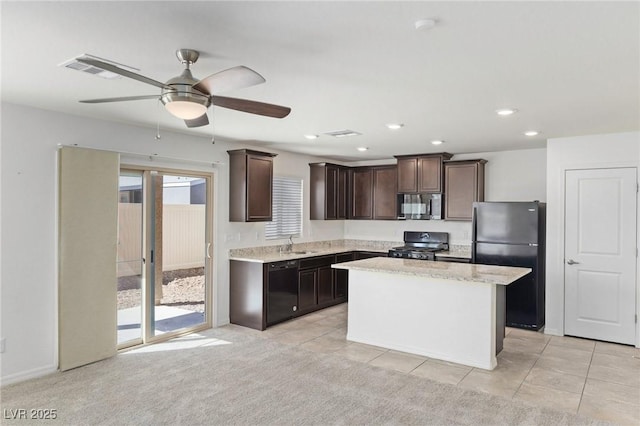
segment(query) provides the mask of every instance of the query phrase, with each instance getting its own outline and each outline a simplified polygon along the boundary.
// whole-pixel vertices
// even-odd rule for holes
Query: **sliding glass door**
[[[118,344],[122,347],[168,338],[186,332],[211,327],[210,291],[211,263],[211,176],[162,170],[123,170],[121,174],[121,218],[125,217],[125,210],[136,211],[130,215],[142,219],[140,227],[136,228],[134,219],[127,217],[127,232],[122,222],[119,227],[121,231],[120,241],[125,242],[125,236],[134,234],[138,237],[136,249],[131,241],[126,247],[132,254],[125,256],[125,244],[119,244],[119,262],[129,266],[126,278],[118,280]],[[140,199],[140,208],[135,208],[124,204],[125,199],[131,204]],[[135,288],[134,276],[139,278],[139,288]],[[140,178],[139,182],[132,182],[134,175]],[[122,185],[126,181],[132,188]],[[133,253],[141,254],[138,260]],[[134,293],[139,295],[139,299],[135,299]]]
[[[152,244],[154,249],[153,256],[153,283],[150,287],[153,303],[150,334],[155,336],[200,326],[206,323],[206,276],[205,271],[208,260],[207,223],[207,179],[179,174],[159,173],[153,177],[154,220]]]

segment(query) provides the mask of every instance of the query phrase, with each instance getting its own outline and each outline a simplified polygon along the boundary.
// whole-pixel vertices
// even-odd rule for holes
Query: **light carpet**
[[[185,425],[384,425],[403,424],[428,425],[592,425],[605,423],[554,410],[530,406],[517,402],[349,360],[330,354],[321,354],[243,333],[231,327],[222,327],[198,334],[124,353],[110,359],[63,373],[59,373],[2,388],[0,397],[2,412],[19,409],[56,409],[57,419],[52,421],[3,419],[1,424],[127,425],[158,424]]]

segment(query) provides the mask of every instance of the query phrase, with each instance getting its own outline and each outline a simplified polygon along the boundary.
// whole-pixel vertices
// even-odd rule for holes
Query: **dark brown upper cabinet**
[[[352,208],[351,219],[373,219],[373,172],[371,168],[365,167],[352,169]]]
[[[396,219],[396,202],[397,174],[395,165],[388,166],[358,167],[352,169],[352,219],[371,219],[375,220]]]
[[[452,154],[446,153],[439,153],[435,154],[426,154],[402,156],[396,156],[397,160],[397,193],[436,193],[443,192],[443,161],[448,160],[452,157]]]
[[[236,222],[247,222],[272,221],[272,197],[273,175],[273,159],[277,154],[256,151],[244,149],[227,151],[230,157],[229,176],[229,220]]]
[[[449,161],[444,163],[445,195],[445,220],[472,220],[473,201],[484,201],[484,166],[487,161],[482,159],[477,160]]]
[[[349,168],[329,163],[310,163],[310,220],[337,219],[347,219],[349,210]]]
[[[393,219],[397,219],[397,210],[396,206],[397,202],[396,190],[397,186],[397,170],[396,166],[380,166],[372,168],[373,172],[373,220]]]

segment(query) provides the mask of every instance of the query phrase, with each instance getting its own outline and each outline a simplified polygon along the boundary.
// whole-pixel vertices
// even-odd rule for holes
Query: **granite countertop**
[[[501,285],[507,285],[531,272],[530,268],[513,267],[445,262],[391,258],[372,258],[331,265],[336,269],[341,269],[378,272],[452,280]]]
[[[229,260],[265,263],[298,259],[326,255],[330,255],[354,251],[365,251],[387,253],[389,249],[403,245],[403,242],[386,241],[352,240],[337,240],[302,243],[295,243],[292,252],[286,252],[280,253],[280,249],[284,245],[267,246],[233,249],[229,251]],[[437,257],[471,258],[471,246],[467,245],[450,245],[450,251],[445,251],[437,252]]]
[[[280,253],[280,248],[283,245],[257,247],[237,249],[233,249],[229,251],[229,260],[264,263],[298,259],[356,251],[369,251],[374,252],[387,253],[390,248],[402,245],[402,242],[376,241],[354,240],[334,240],[332,241],[326,241],[307,243],[295,243],[292,252],[286,252]]]

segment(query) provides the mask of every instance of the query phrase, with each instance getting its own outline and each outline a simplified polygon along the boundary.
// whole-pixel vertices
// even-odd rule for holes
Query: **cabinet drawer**
[[[299,260],[299,270],[305,269],[316,268],[325,266],[329,266],[335,262],[335,255],[328,255],[326,256],[321,256],[303,259]]]
[[[336,254],[336,263],[340,263],[352,261],[354,260],[354,253],[352,252],[348,253]]]

